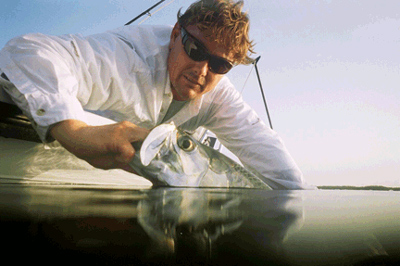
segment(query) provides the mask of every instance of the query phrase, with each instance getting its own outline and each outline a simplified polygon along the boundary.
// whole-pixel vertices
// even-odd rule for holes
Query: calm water
[[[13,263],[31,263],[37,261],[43,265],[63,263],[78,263],[85,262],[91,265],[259,265],[398,265],[400,252],[400,192],[348,191],[268,191],[244,189],[202,189],[172,188],[129,190],[117,190],[82,187],[8,185],[0,185],[0,214],[4,259],[12,258]],[[379,261],[387,264],[374,264]]]

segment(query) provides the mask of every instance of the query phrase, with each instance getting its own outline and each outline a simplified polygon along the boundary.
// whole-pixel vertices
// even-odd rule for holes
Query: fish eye
[[[183,136],[179,138],[177,142],[178,146],[185,151],[190,151],[194,150],[195,146],[195,144],[192,139],[191,139],[187,136]]]

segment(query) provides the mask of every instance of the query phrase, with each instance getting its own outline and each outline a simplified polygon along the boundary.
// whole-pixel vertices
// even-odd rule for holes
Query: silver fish
[[[129,164],[136,172],[149,180],[156,186],[198,187],[237,187],[258,188],[271,190],[271,187],[264,183],[260,178],[218,151],[201,143],[191,136],[178,128],[172,123],[160,125],[154,128],[143,142],[140,147],[134,145],[137,151],[134,158]]]

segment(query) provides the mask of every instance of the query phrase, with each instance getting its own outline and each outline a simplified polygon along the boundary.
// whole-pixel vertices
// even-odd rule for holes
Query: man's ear
[[[170,41],[169,49],[172,49],[172,46],[173,44],[179,36],[180,34],[180,28],[179,23],[176,23],[173,29],[171,34]]]

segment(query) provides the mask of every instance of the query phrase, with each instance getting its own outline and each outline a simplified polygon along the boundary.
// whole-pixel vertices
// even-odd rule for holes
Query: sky
[[[400,186],[400,0],[388,0],[245,0],[244,10],[248,12],[251,21],[250,36],[255,42],[255,57],[260,56],[258,68],[273,127],[277,131],[302,171],[307,182],[316,185],[373,185]],[[101,32],[122,26],[158,1],[154,0],[3,0],[0,12],[0,48],[12,37],[27,33],[38,32],[57,35],[73,33],[88,35]],[[256,74],[253,66],[238,66],[231,71],[228,76],[247,102],[253,107],[268,126],[268,121]],[[155,8],[150,17],[140,19],[133,24],[175,24],[178,9],[186,10],[192,0],[165,0],[163,9]]]

